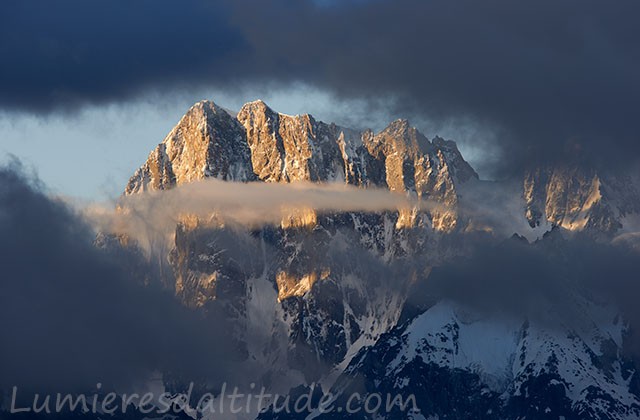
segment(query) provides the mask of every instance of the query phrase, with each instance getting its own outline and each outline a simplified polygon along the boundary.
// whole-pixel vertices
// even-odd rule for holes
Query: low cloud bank
[[[16,163],[0,168],[0,264],[2,271],[0,282],[0,322],[4,337],[0,349],[0,390],[7,391],[14,385],[27,392],[91,390],[100,381],[106,390],[110,386],[131,387],[160,370],[190,377],[221,378],[231,370],[237,353],[227,330],[221,321],[212,320],[181,306],[171,294],[149,287],[143,287],[140,272],[129,268],[146,264],[139,254],[123,250],[115,255],[95,247],[93,230],[63,203],[47,197],[38,181],[24,174]],[[218,358],[226,363],[210,363]]]
[[[90,207],[85,210],[85,215],[99,230],[130,235],[148,250],[151,243],[173,235],[177,223],[187,216],[196,216],[201,220],[210,220],[252,228],[256,228],[266,224],[280,224],[284,218],[310,210],[320,213],[343,212],[371,212],[396,211],[403,208],[436,209],[440,205],[428,200],[419,200],[402,193],[395,193],[385,189],[368,188],[364,189],[342,184],[321,184],[305,182],[286,184],[257,182],[253,183],[238,183],[207,179],[179,186],[170,190],[148,192],[122,197],[115,207]]]

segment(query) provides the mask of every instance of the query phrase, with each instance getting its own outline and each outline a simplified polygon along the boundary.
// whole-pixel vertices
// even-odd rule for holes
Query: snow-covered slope
[[[347,395],[352,391],[415,395],[422,415],[428,418],[542,418],[631,419],[640,417],[640,402],[635,375],[630,363],[622,357],[622,338],[625,328],[611,309],[584,302],[587,320],[579,329],[574,325],[566,325],[561,329],[550,328],[545,322],[523,319],[487,318],[449,301],[441,301],[423,313],[385,335],[373,346],[361,352],[346,370],[333,391]],[[447,392],[434,389],[439,387],[448,388]]]

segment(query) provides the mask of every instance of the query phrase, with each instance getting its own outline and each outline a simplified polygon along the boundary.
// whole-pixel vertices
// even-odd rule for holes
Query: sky
[[[1,2],[0,15],[0,160],[15,155],[37,171],[55,193],[92,199],[120,194],[127,179],[193,102],[207,98],[227,108],[238,109],[246,101],[261,98],[278,111],[293,114],[309,112],[320,119],[354,127],[380,129],[394,118],[405,117],[429,136],[439,135],[457,140],[465,155],[484,178],[504,178],[517,173],[523,166],[557,160],[576,159],[589,164],[623,167],[637,163],[640,153],[637,111],[640,107],[640,29],[636,22],[640,4],[631,0],[612,2],[585,0],[522,2],[507,1],[379,0],[314,1],[310,0],[183,0],[98,1],[94,0],[26,0]]]

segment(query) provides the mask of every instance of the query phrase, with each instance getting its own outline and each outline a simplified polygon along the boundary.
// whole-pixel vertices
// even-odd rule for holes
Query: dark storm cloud
[[[138,0],[134,1],[120,0],[105,1],[65,0],[54,2],[43,0],[10,1],[0,3],[0,107],[41,111],[66,109],[88,102],[121,101],[148,89],[185,85],[208,79],[226,78],[225,70],[236,70],[229,66],[221,65],[224,60],[233,60],[234,56],[243,52],[244,45],[241,36],[229,26],[227,13],[222,3],[203,0]]]
[[[400,96],[399,111],[421,111],[435,119],[469,117],[498,131],[506,154],[516,160],[552,155],[593,157],[596,152],[607,157],[625,155],[639,156],[637,112],[640,107],[640,51],[637,47],[640,31],[635,18],[640,11],[638,2],[567,1],[513,2],[504,0],[474,1],[431,0],[427,1],[398,0],[394,1],[373,1],[347,7],[318,9],[305,2],[278,1],[280,7],[253,5],[242,14],[243,30],[258,52],[262,52],[273,68],[288,71],[290,77],[306,78],[346,95],[376,96],[386,91]]]
[[[635,160],[639,154],[637,113],[640,108],[640,26],[636,24],[640,3],[630,0],[611,2],[588,0],[520,2],[507,1],[387,0],[335,2],[302,0],[173,1],[103,2],[71,0],[60,2],[29,0],[3,2],[0,18],[2,66],[0,70],[1,104],[4,108],[49,109],[78,101],[118,100],[148,88],[167,89],[172,86],[205,85],[227,88],[244,84],[307,82],[346,97],[368,98],[394,95],[394,112],[424,115],[434,120],[467,119],[496,132],[508,162],[512,164],[542,156],[596,158],[606,162]]]
[[[171,295],[150,287],[141,288],[141,279],[131,275],[131,267],[141,263],[135,253],[120,252],[116,255],[103,252],[92,245],[93,235],[62,203],[50,200],[40,191],[36,181],[30,180],[15,165],[0,169],[0,321],[3,337],[0,352],[0,389],[7,390],[14,385],[26,392],[65,392],[71,390],[90,390],[99,382],[107,385],[132,386],[148,379],[152,371],[195,379],[205,378],[214,381],[230,373],[236,353],[222,323],[207,320],[179,305]]]

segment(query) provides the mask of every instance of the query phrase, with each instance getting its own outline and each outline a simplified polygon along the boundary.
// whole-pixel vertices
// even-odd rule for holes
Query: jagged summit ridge
[[[137,170],[127,185],[125,193],[129,194],[149,190],[161,190],[170,188],[176,185],[210,177],[231,181],[249,181],[255,179],[251,163],[251,153],[245,141],[244,128],[227,111],[210,101],[200,101],[191,107],[167,136],[151,153],[142,167]]]
[[[526,172],[524,179],[525,214],[530,226],[534,227],[547,224],[561,227],[568,230],[595,230],[607,233],[614,233],[623,227],[626,216],[640,212],[640,195],[637,185],[637,181],[630,177],[623,178],[576,165],[556,165],[539,167]]]
[[[430,140],[405,119],[395,120],[377,134],[369,129],[360,131],[317,120],[310,114],[290,115],[279,113],[260,100],[245,103],[236,116],[211,101],[204,100],[194,104],[167,136],[150,154],[147,160],[132,176],[125,190],[125,194],[172,188],[177,185],[211,177],[229,181],[293,182],[298,181],[344,183],[360,187],[379,187],[415,195],[419,199],[434,200],[445,205],[446,210],[427,215],[431,226],[439,230],[449,231],[460,225],[458,211],[461,185],[480,177],[464,159],[455,142],[436,137]],[[629,181],[593,170],[566,166],[540,166],[527,171],[522,180],[520,213],[516,216],[527,222],[535,230],[558,226],[570,230],[592,230],[611,234],[624,229],[626,215],[640,213],[638,186]],[[412,209],[401,210],[397,226],[410,227],[420,223],[421,216]]]
[[[395,120],[379,133],[375,134],[370,130],[359,131],[320,121],[309,114],[292,116],[276,112],[260,99],[243,105],[236,117],[211,101],[201,101],[192,106],[168,135],[151,153],[141,168],[137,170],[126,187],[125,194],[172,188],[177,185],[211,177],[223,180],[245,182],[258,180],[266,182],[290,182],[299,181],[344,183],[361,187],[375,186],[410,193],[454,206],[457,202],[456,184],[479,177],[462,157],[455,143],[437,138],[432,142],[405,120]],[[455,224],[455,215],[448,214],[445,221],[442,215],[435,215],[434,226],[440,229],[451,229]]]
[[[305,181],[343,181],[345,177],[345,164],[337,139],[345,132],[338,126],[317,121],[309,114],[291,116],[275,112],[262,101],[256,101],[244,105],[238,114],[237,119],[245,128],[248,143],[252,153],[252,160],[255,172],[261,180],[280,182]]]

